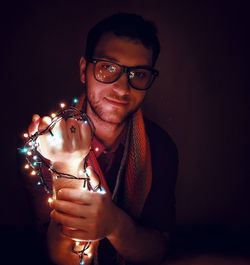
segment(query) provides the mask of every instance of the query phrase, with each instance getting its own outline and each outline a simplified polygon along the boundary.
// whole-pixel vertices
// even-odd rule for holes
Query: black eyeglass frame
[[[93,71],[95,80],[102,83],[109,84],[116,82],[121,77],[123,73],[127,73],[127,78],[129,73],[134,70],[143,69],[150,70],[152,73],[152,79],[146,88],[138,88],[133,85],[130,80],[130,78],[129,77],[128,80],[128,82],[131,87],[137,90],[148,90],[151,86],[153,83],[155,79],[159,74],[159,71],[155,69],[148,66],[142,65],[135,66],[131,67],[125,66],[109,60],[105,59],[91,58],[93,59],[88,59],[89,64],[90,63],[93,63],[94,65]],[[95,68],[98,61],[102,61],[114,64],[119,66],[122,70],[118,76],[112,82],[110,81],[106,81],[108,82],[98,80],[95,74]]]

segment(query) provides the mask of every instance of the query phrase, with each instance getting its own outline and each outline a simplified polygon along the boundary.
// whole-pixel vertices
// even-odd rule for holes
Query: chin
[[[122,124],[126,119],[126,117],[117,115],[114,115],[110,114],[112,115],[105,114],[107,115],[103,114],[105,115],[101,115],[101,119],[106,122],[111,124],[118,125]]]
[[[122,124],[126,119],[129,114],[124,109],[114,108],[116,107],[109,108],[111,107],[105,108],[104,107],[99,111],[97,111],[98,114],[100,118],[106,122],[119,125],[120,124]]]
[[[109,123],[113,125],[120,125],[124,123],[131,114],[131,110],[128,109],[115,106],[112,106],[108,104],[98,104],[94,105],[90,104],[90,109],[91,107],[92,111],[98,118],[107,123]]]

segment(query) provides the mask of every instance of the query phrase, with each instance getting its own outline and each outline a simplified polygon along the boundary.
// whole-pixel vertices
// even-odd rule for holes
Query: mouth
[[[113,97],[107,96],[109,97],[105,97],[106,101],[108,101],[110,103],[114,105],[120,106],[124,106],[129,104],[129,102],[130,101],[119,98]]]

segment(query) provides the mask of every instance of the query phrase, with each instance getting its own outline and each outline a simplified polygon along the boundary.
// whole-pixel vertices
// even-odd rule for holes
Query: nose
[[[113,90],[118,94],[122,96],[123,95],[128,94],[129,90],[130,90],[130,86],[128,82],[128,78],[127,73],[123,73],[117,81],[113,83]]]

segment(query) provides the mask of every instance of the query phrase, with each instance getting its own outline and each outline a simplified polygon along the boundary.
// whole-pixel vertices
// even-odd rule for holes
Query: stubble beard
[[[102,103],[99,101],[95,102],[92,98],[90,94],[88,93],[88,89],[87,91],[87,102],[91,111],[97,120],[101,120],[100,121],[105,123],[110,126],[116,126],[118,127],[124,124],[129,118],[132,114],[131,112],[129,113],[128,113],[122,117],[122,115],[120,118],[114,117],[112,117],[117,115],[108,114],[102,107]]]

